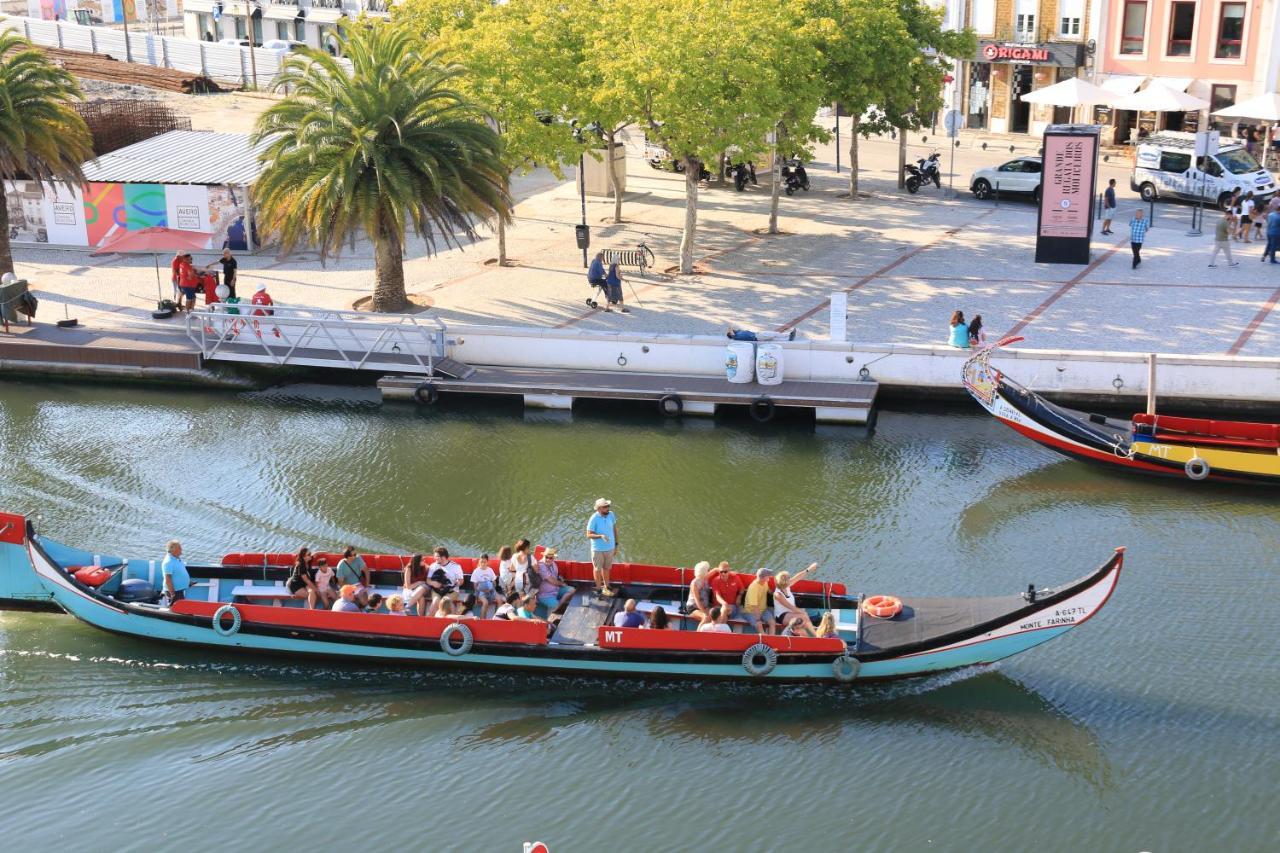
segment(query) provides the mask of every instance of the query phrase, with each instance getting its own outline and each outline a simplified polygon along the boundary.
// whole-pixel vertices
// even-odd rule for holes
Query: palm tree
[[[83,182],[82,163],[93,158],[92,139],[86,124],[72,104],[83,97],[73,77],[49,61],[44,53],[12,31],[0,32],[0,273],[13,272],[7,197],[3,191],[3,182],[13,180],[32,180],[44,183],[63,183],[74,186]]]
[[[354,22],[342,30],[340,52],[351,65],[350,71],[336,58],[311,50],[291,54],[275,86],[289,94],[262,115],[255,129],[254,141],[269,140],[261,158],[266,164],[254,187],[265,232],[278,235],[286,252],[300,243],[318,246],[323,257],[338,253],[343,243],[362,230],[374,244],[376,281],[373,297],[374,311],[399,311],[408,304],[402,263],[407,222],[434,252],[437,241],[456,246],[462,237],[475,239],[477,223],[496,219],[509,223],[511,203],[499,136],[485,123],[484,114],[451,87],[462,69],[441,64],[436,55],[421,56],[419,39],[403,25],[381,22]]]

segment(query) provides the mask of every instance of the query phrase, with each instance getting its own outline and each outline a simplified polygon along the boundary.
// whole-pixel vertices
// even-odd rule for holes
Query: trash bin
[[[758,383],[762,385],[778,385],[783,382],[784,370],[783,360],[784,356],[784,350],[780,345],[772,343],[758,345],[756,356],[756,378]]]
[[[755,343],[748,341],[733,341],[727,345],[725,366],[728,381],[737,384],[747,384],[752,382],[754,374],[755,356]]]

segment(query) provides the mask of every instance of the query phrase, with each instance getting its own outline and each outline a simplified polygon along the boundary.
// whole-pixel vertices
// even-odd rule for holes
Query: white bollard
[[[846,342],[848,338],[847,333],[847,310],[848,294],[844,292],[832,292],[830,299],[830,320],[829,324],[830,330],[829,338],[833,341]]]

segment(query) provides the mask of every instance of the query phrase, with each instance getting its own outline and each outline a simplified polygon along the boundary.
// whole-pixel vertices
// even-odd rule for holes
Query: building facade
[[[251,27],[255,44],[274,39],[297,42],[316,49],[336,51],[336,34],[343,18],[354,19],[362,15],[385,18],[389,16],[390,0],[268,0],[232,2],[228,0],[184,0],[184,34],[189,38],[215,42],[224,39],[247,39]]]

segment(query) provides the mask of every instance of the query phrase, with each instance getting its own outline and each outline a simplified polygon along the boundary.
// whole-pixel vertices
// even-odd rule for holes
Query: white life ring
[[[765,643],[756,643],[745,650],[742,656],[741,663],[746,672],[754,677],[761,677],[769,674],[777,665],[777,651]]]
[[[848,654],[837,657],[833,662],[833,676],[837,682],[844,683],[849,683],[853,681],[857,678],[860,668],[860,662]]]
[[[462,656],[468,653],[472,648],[474,641],[473,633],[468,626],[459,622],[454,622],[444,628],[439,639],[442,651],[451,656]],[[456,635],[461,635],[462,639],[461,644],[456,647],[452,642],[452,638]]]
[[[1192,480],[1199,481],[1206,479],[1210,473],[1210,467],[1206,460],[1198,456],[1194,456],[1186,462],[1184,469],[1187,476]]]
[[[238,632],[242,624],[242,617],[238,609],[230,604],[226,604],[216,610],[212,619],[212,627],[214,632],[224,637],[230,637]],[[222,620],[226,614],[232,615],[232,624],[228,627],[224,627]]]

